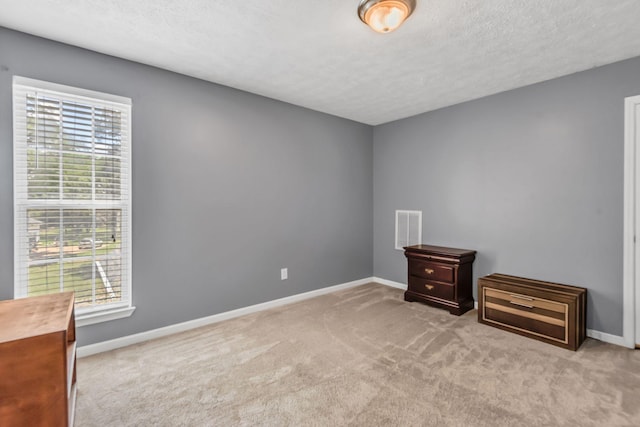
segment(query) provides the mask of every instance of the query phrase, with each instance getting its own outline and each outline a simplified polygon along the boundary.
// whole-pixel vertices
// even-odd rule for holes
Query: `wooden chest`
[[[471,250],[450,248],[426,245],[416,245],[404,248],[408,263],[408,289],[405,293],[405,300],[422,302],[438,307],[448,309],[451,314],[460,315],[474,308],[474,300],[472,294],[472,264],[475,258],[476,251]]]
[[[577,350],[584,340],[586,335],[586,289],[578,287],[534,280],[501,274],[493,274],[478,279],[478,318],[479,322],[572,350]]]

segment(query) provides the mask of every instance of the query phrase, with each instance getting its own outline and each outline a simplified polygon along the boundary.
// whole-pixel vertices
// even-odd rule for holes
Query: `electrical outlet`
[[[288,277],[288,268],[281,268],[281,280],[286,280]]]

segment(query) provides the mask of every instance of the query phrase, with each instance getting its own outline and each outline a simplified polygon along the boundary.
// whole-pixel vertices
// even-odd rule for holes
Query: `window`
[[[422,211],[396,210],[395,227],[395,249],[402,250],[407,246],[417,245],[422,243]]]
[[[13,85],[14,134],[14,196],[15,298],[67,291],[75,291],[77,322],[79,326],[131,315],[134,309],[131,304],[130,139],[131,103],[130,99],[14,76]]]

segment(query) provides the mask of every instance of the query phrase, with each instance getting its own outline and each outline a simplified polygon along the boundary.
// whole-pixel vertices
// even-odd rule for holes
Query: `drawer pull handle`
[[[431,285],[425,284],[425,286],[428,290],[432,290],[434,287],[435,286]]]
[[[434,273],[434,270],[429,268],[425,268],[425,273],[430,275]]]
[[[510,301],[511,304],[523,307],[530,309],[533,309],[534,307],[535,306],[525,304],[515,301]]]
[[[524,300],[529,301],[534,301],[534,298],[532,298],[520,295],[514,294],[510,294],[510,297]]]

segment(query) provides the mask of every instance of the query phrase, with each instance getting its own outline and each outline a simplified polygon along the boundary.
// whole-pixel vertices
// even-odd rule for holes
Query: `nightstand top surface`
[[[404,248],[407,251],[411,251],[425,253],[437,254],[453,256],[462,257],[476,254],[475,250],[462,249],[437,246],[420,244],[420,245],[409,246]]]

